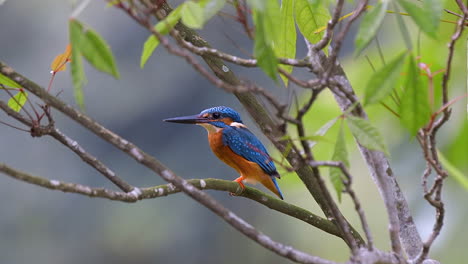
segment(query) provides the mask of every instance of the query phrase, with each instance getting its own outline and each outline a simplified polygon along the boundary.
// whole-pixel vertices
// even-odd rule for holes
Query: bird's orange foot
[[[245,190],[245,186],[242,181],[245,179],[243,178],[245,177],[241,176],[234,180],[234,181],[238,183],[240,188],[239,187],[235,193],[230,192],[229,195],[233,196],[237,196],[241,194]]]

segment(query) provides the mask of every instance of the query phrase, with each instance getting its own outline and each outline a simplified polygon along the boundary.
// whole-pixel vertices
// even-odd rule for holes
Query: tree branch
[[[346,167],[343,162],[331,161],[311,161],[310,164],[313,167],[325,166],[330,167],[334,167],[338,168],[342,171],[345,176],[347,180],[343,181],[347,192],[350,196],[355,206],[356,212],[358,213],[364,233],[366,234],[368,248],[371,252],[373,249],[373,240],[367,220],[358,198],[354,191],[351,187],[352,181],[352,176]]]
[[[400,239],[402,240],[404,249],[407,255],[412,259],[416,257],[422,250],[422,241],[412,218],[406,199],[401,191],[387,159],[383,153],[370,150],[358,144],[361,153],[381,194],[385,204],[390,224],[389,230],[393,251],[398,253],[401,257],[401,246]],[[312,45],[308,45],[310,59],[321,73],[319,76],[325,83],[332,83],[330,89],[334,95],[337,102],[343,112],[347,111],[349,107],[358,101],[351,85],[339,63],[337,58],[338,52],[341,42],[338,42],[336,48],[331,51],[332,56],[328,59],[324,56],[323,52],[315,52]],[[361,105],[357,104],[351,112],[352,115],[367,119],[367,115]],[[359,3],[358,11],[353,16],[354,19],[363,12],[365,8],[365,0]],[[350,20],[343,31],[337,36],[338,40],[342,40],[349,29],[349,25],[354,20]],[[329,77],[326,71],[331,71]]]
[[[48,134],[49,135],[57,140],[67,147],[80,157],[82,160],[90,165],[98,171],[104,176],[125,192],[131,192],[135,188],[123,180],[119,177],[114,172],[95,157],[86,152],[78,143],[78,142],[70,138],[61,132],[61,131],[54,127]]]
[[[206,55],[214,56],[225,61],[238,65],[245,67],[257,67],[258,65],[257,59],[248,59],[242,58],[226,53],[220,51],[216,49],[207,47],[198,47],[189,42],[183,40],[182,45],[185,48],[191,51],[191,52],[200,56],[208,56]],[[278,62],[284,65],[288,65],[296,67],[309,67],[309,62],[303,59],[301,60],[289,58],[278,58]]]
[[[242,92],[234,92],[234,94],[246,109],[265,135],[273,142],[275,146],[282,154],[288,149],[287,141],[278,140],[283,134],[282,125],[277,122],[257,99],[251,91],[247,90]],[[336,221],[340,216],[336,217],[331,208],[329,198],[323,194],[324,190],[320,188],[317,178],[318,173],[305,162],[299,154],[293,151],[289,151],[287,155],[288,162],[295,168],[298,168],[296,172],[327,217]],[[223,61],[217,57],[205,54],[201,56],[216,76],[225,82],[231,85],[239,85],[241,82],[231,70],[227,71],[222,70],[226,67]],[[174,28],[179,32],[182,39],[198,47],[211,47],[204,39],[193,30],[178,22]],[[351,228],[351,234],[358,245],[362,245],[364,242],[355,229]],[[166,11],[166,15],[170,13],[172,9],[166,2],[160,5]],[[349,234],[342,233],[343,238]],[[348,245],[354,244],[350,241],[347,241]],[[342,216],[338,210],[338,213]]]
[[[372,177],[380,192],[385,204],[390,224],[389,230],[391,238],[394,244],[393,248],[398,251],[400,240],[401,239],[406,254],[411,258],[417,257],[422,248],[422,241],[411,215],[408,204],[400,188],[391,168],[388,160],[383,153],[370,150],[358,144],[359,149],[370,171]],[[349,82],[339,63],[337,61],[332,79],[335,79],[343,84],[342,89],[348,93],[354,95],[351,99],[342,93],[337,89],[331,89],[342,111],[345,112],[357,99]],[[367,119],[367,115],[361,105],[357,104],[354,110],[349,114]]]
[[[94,188],[87,186],[75,183],[68,183],[56,180],[51,180],[44,178],[36,176],[20,171],[10,167],[3,163],[0,163],[0,172],[6,175],[21,181],[36,185],[53,190],[58,190],[63,192],[80,194],[91,197],[97,197],[126,202],[135,202],[141,199],[141,191],[135,188],[136,191],[128,193],[115,191],[107,189],[101,188]]]
[[[97,122],[48,93],[45,89],[16,72],[10,67],[0,61],[0,72],[21,85],[25,89],[34,94],[52,107],[58,110],[101,138],[110,143],[137,161],[158,174],[165,180],[171,183],[189,196],[209,209],[240,232],[254,241],[279,255],[294,261],[303,263],[332,264],[333,262],[309,255],[303,252],[273,240],[261,232],[258,231],[252,226],[236,215],[206,193],[199,190],[191,184],[167,168],[160,162],[156,159],[143,151],[135,145],[102,126]]]
[[[68,183],[56,180],[51,180],[23,172],[13,168],[0,162],[0,172],[15,179],[46,188],[63,192],[80,194],[84,196],[102,198],[118,201],[132,203],[142,200],[163,197],[182,192],[172,184],[166,184],[145,188],[137,188],[139,191],[129,193],[110,190],[105,188],[95,188],[75,183]],[[334,224],[330,221],[314,214],[309,211],[302,208],[278,199],[246,185],[246,189],[239,193],[238,184],[232,181],[217,179],[207,178],[205,179],[191,179],[186,181],[201,190],[211,190],[224,191],[228,193],[236,193],[236,196],[243,197],[257,202],[271,209],[285,214],[300,220],[328,233],[339,237],[340,232]],[[137,192],[140,195],[136,196]]]
[[[434,113],[428,126],[420,130],[418,134],[418,139],[422,149],[427,165],[422,180],[424,192],[424,198],[436,209],[436,219],[434,223],[432,231],[428,239],[424,242],[422,251],[414,263],[422,263],[427,257],[433,243],[438,236],[443,226],[445,214],[445,206],[442,200],[442,191],[444,180],[448,177],[448,173],[443,169],[438,157],[436,142],[436,135],[439,129],[449,120],[451,111],[448,107],[443,108],[443,116],[433,123],[433,121],[438,113]],[[446,69],[443,76],[442,83],[442,106],[447,105],[449,100],[448,95],[448,83],[451,73],[455,44],[462,34],[465,26],[465,22],[468,17],[468,11],[463,2],[458,0],[457,3],[464,15],[459,18],[454,32],[451,37],[448,47],[448,53],[446,65]],[[436,176],[432,188],[427,188],[427,179],[432,171],[432,167],[436,173]]]
[[[122,190],[126,192],[130,192],[135,188],[129,184],[119,177],[109,168],[99,160],[95,157],[87,152],[80,146],[78,142],[65,135],[54,126],[53,122],[46,126],[42,126],[28,119],[19,113],[14,111],[4,102],[0,100],[0,109],[1,109],[10,116],[22,123],[30,128],[31,135],[36,137],[44,135],[48,135],[52,137],[60,142],[71,150],[75,153],[84,161],[99,172]]]

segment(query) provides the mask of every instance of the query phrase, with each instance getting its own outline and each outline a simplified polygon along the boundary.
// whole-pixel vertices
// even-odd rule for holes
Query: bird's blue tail
[[[283,200],[284,200],[283,195],[280,189],[275,177],[271,177],[272,180],[278,192],[278,196]]]

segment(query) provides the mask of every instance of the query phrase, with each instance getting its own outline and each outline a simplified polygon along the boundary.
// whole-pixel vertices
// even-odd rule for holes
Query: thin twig
[[[324,35],[319,42],[317,42],[314,46],[313,44],[313,49],[316,53],[317,52],[323,49],[330,41],[332,37],[334,28],[339,21],[344,4],[345,0],[337,0],[337,3],[334,9],[332,19],[327,23],[327,27]]]
[[[332,161],[311,161],[309,164],[313,167],[318,167],[322,166],[333,167],[339,168],[343,173],[346,178],[344,182],[346,191],[350,196],[355,206],[355,209],[359,216],[361,223],[363,229],[366,236],[367,242],[367,246],[370,251],[374,250],[373,242],[373,238],[371,234],[369,226],[363,210],[361,204],[356,195],[354,191],[351,187],[352,183],[352,176],[346,167],[342,162]]]
[[[72,139],[54,127],[53,122],[49,114],[47,115],[50,121],[49,125],[45,126],[36,125],[33,121],[29,120],[19,113],[16,112],[9,108],[6,103],[0,100],[0,108],[9,115],[18,121],[29,127],[30,127],[29,133],[33,136],[40,137],[38,136],[48,135],[57,140],[67,147],[75,153],[84,161],[92,167],[94,168],[107,178],[122,190],[126,192],[130,192],[135,188],[127,183],[116,175],[113,171],[96,158],[87,152],[80,146],[78,142]]]
[[[328,59],[330,62],[334,62],[337,61],[338,56],[341,49],[341,47],[345,37],[349,31],[353,22],[360,16],[363,14],[366,9],[367,3],[368,5],[368,0],[359,1],[358,6],[353,12],[353,15],[348,19],[346,24],[344,26],[343,30],[338,33],[336,37],[333,40],[334,45],[331,50],[330,55]],[[324,75],[325,79],[326,78],[333,72],[333,68],[335,67],[335,63],[330,63],[329,62],[327,70]]]
[[[58,129],[54,127],[48,134],[67,147],[80,157],[82,160],[98,171],[104,176],[126,193],[131,192],[135,188],[123,180],[119,177],[109,168],[105,165],[98,159],[87,152],[80,146],[78,142],[72,139],[63,133]]]
[[[463,12],[463,16],[458,21],[455,31],[452,36],[448,46],[448,55],[446,65],[446,70],[444,73],[442,81],[442,108],[443,116],[432,125],[432,121],[426,128],[420,130],[418,134],[418,139],[423,150],[424,157],[428,165],[423,176],[424,197],[436,210],[436,219],[431,233],[429,237],[424,243],[422,252],[417,258],[416,263],[421,263],[427,256],[434,241],[438,236],[442,228],[445,214],[445,207],[441,197],[444,180],[449,174],[443,169],[438,157],[436,145],[436,134],[443,124],[447,122],[450,116],[450,108],[446,107],[449,103],[448,94],[448,82],[450,77],[452,66],[452,61],[454,54],[454,48],[457,41],[463,33],[465,21],[468,17],[468,10],[462,1],[458,0],[457,3]],[[432,187],[428,190],[427,179],[432,169],[437,173]],[[439,112],[432,115],[435,119]]]
[[[183,45],[181,46],[200,56],[209,55],[215,56],[221,59],[241,66],[248,67],[257,67],[258,63],[257,59],[248,59],[242,58],[229,54],[225,53],[213,48],[203,47],[198,47],[194,45],[189,42],[182,40],[181,44]],[[288,65],[296,67],[309,67],[309,62],[303,59],[299,60],[290,58],[278,58],[279,65],[280,64]]]

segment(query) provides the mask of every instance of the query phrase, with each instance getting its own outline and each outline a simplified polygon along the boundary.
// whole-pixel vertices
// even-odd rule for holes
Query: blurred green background
[[[206,209],[182,194],[128,204],[47,190],[0,175],[0,259],[2,264],[31,263],[39,264],[74,263],[284,263],[289,262],[245,238]],[[226,105],[239,110],[246,124],[259,134],[258,130],[233,96],[217,88],[202,78],[182,59],[168,54],[160,46],[143,70],[139,68],[140,51],[148,33],[119,10],[105,7],[105,1],[93,1],[78,18],[100,33],[112,47],[122,77],[118,81],[85,65],[88,83],[84,88],[87,114],[156,157],[184,178],[219,178],[231,180],[237,177],[235,171],[218,161],[207,145],[205,131],[198,127],[162,123],[163,118],[195,113],[214,105]],[[68,17],[72,9],[71,1],[47,0],[43,1],[7,0],[0,8],[0,59],[46,88],[50,77],[49,66],[54,57],[63,51],[68,41]],[[22,170],[47,178],[115,189],[113,185],[84,163],[74,154],[51,138],[32,138],[26,133],[0,125],[0,161]],[[302,222],[283,215],[243,198],[230,197],[227,193],[209,191],[223,204],[272,238],[312,254],[338,261],[346,261],[349,252],[341,240],[325,234]],[[424,240],[432,229],[434,210],[422,199],[420,179],[425,164],[416,141],[400,128],[397,120],[380,106],[369,107],[370,118],[384,135],[391,153],[391,163],[405,193]],[[444,190],[447,211],[443,231],[433,246],[432,257],[447,263],[458,263],[467,258],[466,243],[468,234],[464,221],[468,216],[468,193],[449,177]],[[80,143],[86,150],[95,155],[132,185],[143,187],[163,184],[160,178],[73,122],[54,111],[57,127]],[[386,214],[380,197],[348,132],[348,145],[356,189],[367,215],[378,247],[389,250]],[[465,109],[466,98],[454,105],[452,118],[439,134],[438,142],[447,157],[466,174],[468,170],[468,128]],[[251,51],[251,44],[230,18],[215,17],[200,34],[210,42],[224,51],[247,57],[233,43],[246,50]],[[359,95],[372,71],[364,57],[352,58],[353,39],[348,37],[342,53],[344,67]],[[304,207],[321,215],[318,207],[294,174],[285,174],[279,183],[287,201]],[[330,94],[324,93],[307,117],[308,133],[313,133],[327,121],[339,115],[339,110]],[[457,47],[450,93],[452,97],[466,93],[466,33]],[[269,81],[260,70],[231,67],[242,79],[253,79],[285,100],[296,94],[301,98],[302,91],[294,87],[286,89]],[[434,71],[445,67],[446,46],[444,41],[430,41],[423,35],[421,48],[422,60],[430,64]],[[388,61],[403,46],[392,18],[389,14],[380,35]],[[58,73],[53,86],[54,93],[62,91],[60,98],[74,105],[70,73]],[[355,226],[360,226],[349,198],[345,194],[340,207]],[[330,159],[333,143],[321,142],[313,148],[318,159]],[[377,67],[381,63],[372,46],[368,54]],[[444,24],[440,35],[447,36],[453,32],[453,26]],[[304,44],[298,38],[298,58],[305,54]],[[337,125],[326,135],[334,142]],[[304,79],[310,75],[299,70],[296,75]],[[0,113],[0,120],[11,122],[4,113]],[[0,98],[7,99],[7,94],[1,93]]]

